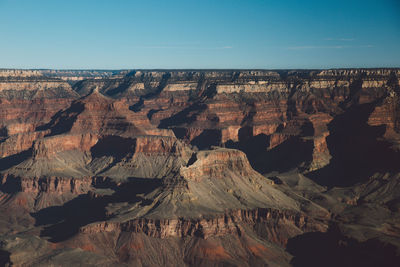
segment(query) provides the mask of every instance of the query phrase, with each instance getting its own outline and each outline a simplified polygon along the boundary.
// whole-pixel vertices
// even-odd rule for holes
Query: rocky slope
[[[366,265],[397,266],[400,261],[399,254],[400,220],[399,216],[400,130],[400,69],[344,69],[340,70],[292,70],[148,71],[0,70],[0,234],[0,264],[26,265],[151,266],[159,265],[232,266],[311,266]],[[301,248],[316,246],[318,256],[309,255]],[[372,256],[361,251],[375,251],[376,258]]]

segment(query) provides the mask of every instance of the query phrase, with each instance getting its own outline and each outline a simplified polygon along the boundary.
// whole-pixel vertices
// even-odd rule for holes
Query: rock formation
[[[346,255],[354,265],[383,263],[388,266],[397,266],[400,261],[399,201],[400,145],[400,69],[338,69],[334,70],[292,70],[148,71],[0,70],[0,265],[31,266],[55,265],[60,266],[83,265],[92,266],[223,266],[320,266],[323,254],[332,264],[343,264],[337,255]],[[309,256],[303,247],[312,246],[320,242],[318,257]],[[374,252],[376,256],[361,254],[362,250]]]

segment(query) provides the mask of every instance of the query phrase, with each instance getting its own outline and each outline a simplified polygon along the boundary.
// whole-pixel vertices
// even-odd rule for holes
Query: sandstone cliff
[[[302,257],[299,253],[309,239],[327,245],[340,243],[343,250],[374,249],[376,254],[398,259],[391,249],[398,247],[400,148],[400,71],[396,69],[338,69],[334,70],[232,70],[152,71],[142,70],[108,71],[0,70],[0,234],[0,263],[66,265],[86,263],[99,266],[160,265],[181,265],[286,266]]]

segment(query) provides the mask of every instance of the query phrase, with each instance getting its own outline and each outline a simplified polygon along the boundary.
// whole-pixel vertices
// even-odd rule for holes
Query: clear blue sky
[[[94,69],[155,68],[323,68],[350,67],[400,67],[400,0],[294,0],[290,1],[278,0],[228,0],[173,0],[167,1],[139,0],[0,0],[0,68],[85,68]]]

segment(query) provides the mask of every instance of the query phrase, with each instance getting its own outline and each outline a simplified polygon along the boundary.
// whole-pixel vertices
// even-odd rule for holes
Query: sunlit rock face
[[[276,71],[259,70],[227,71],[116,71],[0,70],[0,263],[18,266],[34,264],[67,266],[76,264],[106,266],[232,266],[288,266],[306,262],[304,247],[319,243],[320,254],[335,262],[343,254],[357,264],[370,259],[360,256],[361,251],[374,251],[375,258],[369,261],[398,262],[400,169],[400,71],[396,69],[339,69],[307,71],[288,70]],[[327,252],[341,243],[337,250]]]

